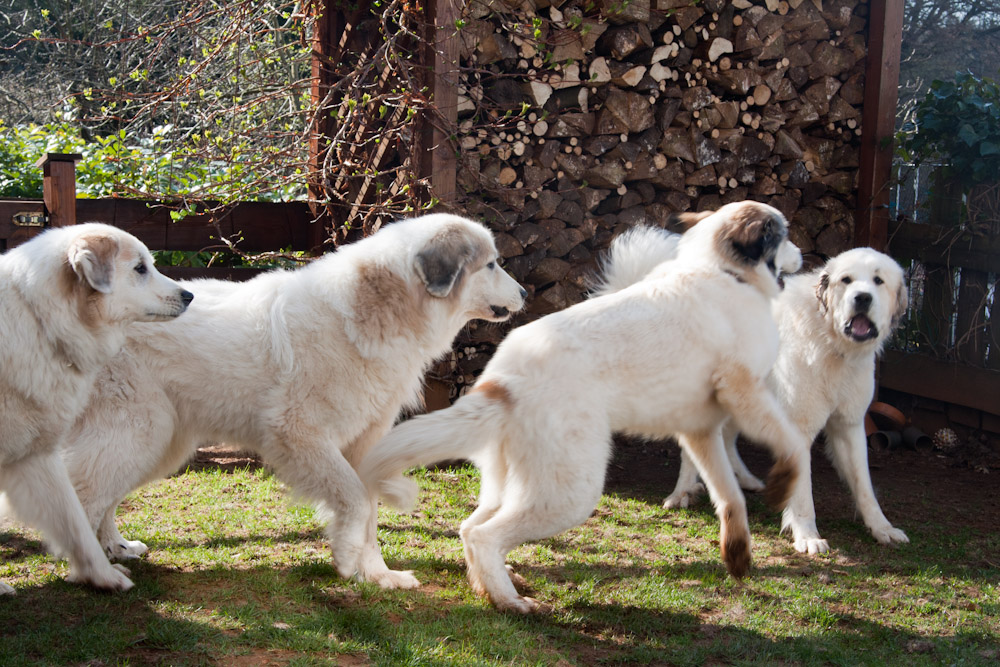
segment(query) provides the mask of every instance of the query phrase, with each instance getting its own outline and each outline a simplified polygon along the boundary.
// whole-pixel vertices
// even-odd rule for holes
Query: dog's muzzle
[[[494,315],[499,318],[505,318],[509,317],[510,313],[509,309],[503,306],[491,305],[490,307]]]

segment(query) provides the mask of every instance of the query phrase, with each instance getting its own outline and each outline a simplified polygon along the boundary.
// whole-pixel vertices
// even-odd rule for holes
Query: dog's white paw
[[[412,571],[399,571],[387,569],[380,572],[364,575],[360,575],[359,578],[377,584],[383,589],[412,589],[420,586],[420,582],[414,575]]]
[[[99,572],[94,571],[81,573],[74,571],[70,573],[66,580],[71,583],[87,584],[99,590],[122,592],[133,588],[134,584],[129,578],[129,570],[119,565],[108,564],[106,569],[102,567]]]
[[[15,589],[7,584],[0,582],[0,595],[15,595]]]
[[[676,489],[663,501],[663,507],[667,509],[688,508],[696,498],[705,492],[705,487],[700,483],[698,483],[687,489]]]
[[[121,539],[109,545],[105,545],[105,551],[110,560],[115,560],[124,561],[136,559],[147,553],[148,549],[147,545],[140,541],[133,541]]]
[[[822,553],[827,553],[829,549],[828,541],[822,538],[818,537],[800,538],[794,539],[794,548],[801,553],[807,553],[811,555]]]
[[[901,530],[889,525],[885,527],[871,529],[872,534],[877,541],[883,544],[896,543],[909,543],[909,539],[905,533]]]

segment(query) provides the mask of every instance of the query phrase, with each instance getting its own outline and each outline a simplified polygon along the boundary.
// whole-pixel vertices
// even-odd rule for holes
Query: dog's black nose
[[[526,298],[528,293],[527,292],[524,288],[520,288],[520,294],[522,299],[524,299]]]
[[[186,290],[181,290],[180,297],[185,306],[189,305],[195,296],[190,292]]]
[[[854,302],[857,308],[867,310],[870,306],[872,302],[873,298],[870,293],[861,292],[854,296]]]

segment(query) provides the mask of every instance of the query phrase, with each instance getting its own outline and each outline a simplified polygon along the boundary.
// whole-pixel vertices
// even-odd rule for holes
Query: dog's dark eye
[[[876,285],[882,285],[884,282],[880,277],[876,276],[873,281]]]
[[[496,264],[494,261],[490,261],[492,262],[487,263],[486,268],[492,270],[495,268]]]
[[[144,262],[141,262],[134,267],[135,272],[140,275],[145,275],[148,271],[148,270]]]
[[[844,276],[841,280],[842,283],[846,285],[851,283],[852,279],[848,276]]]

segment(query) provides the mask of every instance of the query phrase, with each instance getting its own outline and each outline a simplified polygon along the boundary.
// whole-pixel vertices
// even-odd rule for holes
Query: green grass
[[[465,579],[457,527],[474,507],[478,481],[474,468],[460,468],[418,473],[424,492],[414,515],[382,511],[380,536],[389,566],[415,570],[424,585],[416,591],[387,591],[337,578],[313,510],[292,504],[278,481],[264,470],[188,472],[142,489],[127,500],[118,513],[122,532],[151,546],[147,557],[131,564],[135,589],[123,595],[101,595],[64,582],[67,566],[48,557],[36,533],[0,531],[0,578],[18,588],[18,595],[0,599],[0,665],[238,664],[519,665],[666,664],[980,665],[1000,660],[1000,572],[990,564],[1000,550],[1000,536],[926,522],[907,529],[913,543],[894,548],[876,545],[857,522],[843,520],[825,523],[825,534],[838,548],[829,555],[808,557],[794,552],[787,537],[777,535],[778,516],[750,497],[755,568],[743,583],[728,577],[718,555],[718,523],[707,505],[669,513],[639,494],[606,495],[592,518],[578,529],[516,549],[508,559],[529,582],[533,596],[555,607],[551,614],[526,618],[497,612],[472,593]]]

